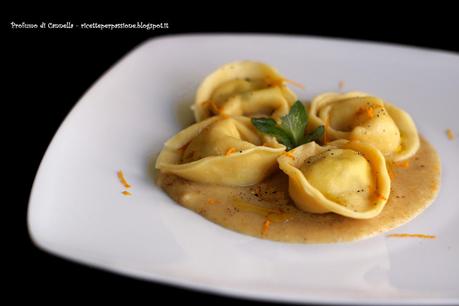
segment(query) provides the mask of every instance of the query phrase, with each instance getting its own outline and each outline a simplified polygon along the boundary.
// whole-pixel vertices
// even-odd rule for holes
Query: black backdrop
[[[16,299],[32,297],[42,301],[63,300],[86,302],[97,300],[102,302],[115,301],[129,302],[141,298],[153,303],[163,299],[169,303],[184,302],[195,304],[257,304],[258,302],[216,296],[124,277],[73,263],[42,252],[33,245],[27,232],[26,215],[29,193],[39,163],[53,135],[68,112],[93,82],[117,60],[135,46],[150,37],[178,33],[209,32],[253,32],[298,34],[348,38],[394,43],[440,49],[459,52],[457,22],[453,14],[454,10],[429,8],[420,13],[417,9],[381,8],[381,4],[373,4],[362,12],[345,13],[340,6],[331,16],[327,10],[316,13],[301,7],[292,7],[296,14],[265,15],[258,12],[223,16],[219,14],[190,15],[186,19],[182,15],[161,13],[132,16],[103,17],[99,15],[57,16],[51,14],[33,15],[22,13],[13,13],[3,20],[2,28],[7,32],[5,65],[7,78],[2,105],[2,133],[7,155],[6,170],[2,178],[5,195],[12,195],[11,200],[3,201],[6,206],[4,219],[9,222],[4,223],[5,246],[1,251],[7,259],[6,265],[11,274],[10,283],[11,292],[22,288]],[[150,31],[141,30],[87,31],[75,29],[71,30],[43,30],[11,29],[11,21],[18,23],[62,22],[135,22],[139,21],[155,23],[168,22],[169,29]]]

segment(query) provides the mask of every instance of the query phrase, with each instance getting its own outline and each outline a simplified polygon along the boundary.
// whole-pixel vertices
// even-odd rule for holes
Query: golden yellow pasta
[[[441,166],[437,153],[427,140],[419,136],[414,122],[408,113],[382,99],[363,92],[335,93],[323,93],[314,98],[307,108],[285,85],[290,82],[268,64],[251,61],[237,61],[222,66],[205,78],[198,88],[193,108],[196,122],[178,133],[167,141],[156,160],[156,169],[160,169],[156,181],[175,201],[212,221],[230,229],[260,238],[286,242],[319,243],[350,241],[369,237],[396,227],[407,222],[423,211],[435,197],[439,189]]]
[[[206,77],[199,87],[196,96],[195,103],[192,107],[197,122],[201,121],[211,116],[219,114],[252,116],[267,115],[277,119],[288,113],[290,107],[297,99],[295,94],[285,86],[286,79],[276,71],[273,67],[259,62],[249,61],[239,61],[224,65]]]
[[[260,133],[252,125],[249,118],[240,116],[229,117],[225,116],[214,116],[195,124],[183,130],[167,141],[156,162],[156,168],[165,173],[171,173],[192,181],[233,186],[245,186],[258,183],[268,176],[277,166],[276,158],[285,151],[285,146],[280,144],[273,138]]]
[[[279,166],[289,177],[289,192],[290,196],[298,208],[311,213],[325,213],[330,212],[357,219],[366,219],[375,217],[382,211],[389,197],[390,191],[390,179],[386,167],[384,156],[372,146],[356,141],[337,140],[322,147],[313,142],[298,147],[292,150],[278,158]]]
[[[416,127],[409,114],[387,102],[362,92],[350,92],[345,94],[333,93],[328,93],[322,94],[313,99],[310,106],[310,117],[311,127],[325,125],[326,138],[330,140],[340,139],[357,140],[373,145],[381,151],[388,160],[399,161],[409,158],[415,154],[419,147],[419,138]]]

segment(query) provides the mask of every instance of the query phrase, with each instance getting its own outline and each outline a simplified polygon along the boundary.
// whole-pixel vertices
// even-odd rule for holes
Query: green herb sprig
[[[305,129],[308,123],[308,114],[304,106],[300,101],[296,101],[292,106],[288,114],[282,117],[281,118],[281,124],[279,125],[276,121],[271,118],[252,118],[251,121],[254,126],[260,131],[264,133],[275,137],[278,142],[286,146],[288,151],[303,144],[313,141],[318,141],[322,139],[324,132],[324,126],[320,126],[313,130],[312,132],[305,135]]]

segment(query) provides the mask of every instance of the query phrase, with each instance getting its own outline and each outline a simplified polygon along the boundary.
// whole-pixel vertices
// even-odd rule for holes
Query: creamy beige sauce
[[[387,231],[408,222],[428,207],[435,197],[439,189],[440,179],[440,160],[435,150],[425,139],[421,138],[421,145],[416,155],[402,165],[389,167],[392,173],[392,184],[390,197],[382,213],[374,218],[365,220],[349,218],[332,213],[322,214],[314,214],[303,212],[297,208],[289,197],[288,190],[288,177],[280,170],[263,182],[249,187],[233,187],[209,185],[192,182],[170,174],[160,173],[157,178],[157,184],[163,188],[175,201],[214,222],[232,230],[253,236],[277,241],[301,243],[327,243],[360,240]]]

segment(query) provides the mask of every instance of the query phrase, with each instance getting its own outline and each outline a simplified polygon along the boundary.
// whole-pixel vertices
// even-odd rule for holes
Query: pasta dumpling
[[[262,63],[250,61],[240,61],[227,64],[221,67],[206,77],[199,87],[196,96],[195,103],[192,107],[197,122],[218,114],[251,116],[260,115],[272,116],[275,120],[288,113],[290,107],[297,99],[295,94],[289,89],[285,85],[286,80],[272,67]]]
[[[245,186],[259,183],[277,167],[276,159],[285,151],[286,147],[278,143],[274,138],[258,133],[251,123],[250,118],[239,116],[214,116],[203,121],[194,124],[183,130],[167,141],[156,162],[156,168],[164,172],[173,174],[195,182],[208,183],[235,186]]]
[[[390,193],[390,180],[387,170],[384,157],[379,150],[370,145],[355,141],[337,140],[326,146],[320,146],[314,142],[307,143],[292,150],[278,158],[279,167],[289,176],[289,194],[298,208],[311,213],[322,213],[333,212],[348,217],[359,219],[373,218],[381,212],[386,203]]]
[[[351,92],[346,94],[330,93],[326,93],[318,96],[312,100],[310,108],[310,117],[311,127],[315,127],[320,125],[324,125],[327,139],[331,140],[340,139],[356,140],[370,144],[379,149],[388,160],[399,161],[406,159],[414,155],[419,147],[419,138],[415,124],[409,115],[404,111],[380,99],[361,92]]]

